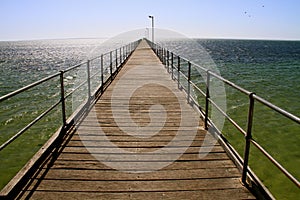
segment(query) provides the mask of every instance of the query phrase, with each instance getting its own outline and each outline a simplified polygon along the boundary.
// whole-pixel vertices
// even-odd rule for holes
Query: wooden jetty
[[[127,61],[113,81],[106,89],[88,114],[82,121],[67,132],[63,141],[42,164],[17,196],[20,199],[159,199],[255,199],[254,195],[240,183],[241,173],[219,143],[213,141],[204,143],[207,134],[198,113],[187,103],[186,96],[177,86],[166,71],[163,65],[144,39]],[[160,103],[164,108],[164,113],[161,112],[161,106],[151,106]],[[131,96],[127,106],[125,100],[129,94]],[[132,135],[125,134],[125,130],[132,131]],[[183,120],[190,123],[181,124]],[[176,134],[183,135],[177,138]],[[131,81],[126,81],[122,79],[130,79]],[[164,122],[162,117],[167,117]],[[154,134],[162,126],[161,130]],[[142,83],[141,87],[135,88]],[[128,119],[128,108],[130,114]],[[141,129],[136,128],[137,124]],[[159,150],[166,147],[163,151]]]

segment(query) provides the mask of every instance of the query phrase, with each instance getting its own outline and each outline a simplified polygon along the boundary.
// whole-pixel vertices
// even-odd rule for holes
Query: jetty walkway
[[[62,143],[53,150],[52,155],[47,158],[18,195],[19,199],[164,199],[256,199],[240,182],[241,173],[219,143],[215,142],[213,138],[208,135],[198,114],[187,102],[185,93],[180,90],[167,72],[164,66],[144,39],[142,40],[115,78],[91,109],[87,116],[67,132]]]

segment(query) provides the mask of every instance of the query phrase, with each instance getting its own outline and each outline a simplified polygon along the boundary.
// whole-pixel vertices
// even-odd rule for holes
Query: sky
[[[241,39],[273,39],[300,40],[300,0],[0,0],[0,41],[13,40],[51,39],[74,38],[109,38],[124,32],[139,29],[145,29],[151,26],[151,20],[147,17],[153,14],[155,28],[171,30],[189,37],[198,38],[218,38]]]

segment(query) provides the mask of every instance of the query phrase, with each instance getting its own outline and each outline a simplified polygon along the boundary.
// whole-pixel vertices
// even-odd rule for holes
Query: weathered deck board
[[[142,41],[137,49],[94,107],[94,113],[87,116],[66,144],[56,160],[52,163],[41,166],[40,171],[19,197],[23,199],[30,197],[32,199],[256,199],[246,188],[241,185],[239,180],[241,175],[236,167],[219,144],[212,141],[206,141],[206,133],[196,112],[187,104],[185,95],[178,89],[176,84],[172,81],[162,65],[145,41]],[[142,68],[134,73],[133,79],[122,85],[117,85],[124,75],[136,68]],[[126,99],[129,91],[142,81],[146,82],[136,92],[132,93],[127,106]],[[119,159],[126,167],[121,171],[109,166],[109,162],[118,162]],[[170,162],[170,164],[158,170],[148,171],[147,167],[166,162]],[[146,163],[143,169],[148,172],[136,173],[136,166],[141,163]],[[149,110],[153,104],[161,104],[165,110],[165,116],[158,107],[153,107],[150,114]],[[197,119],[196,123],[181,124],[182,118],[191,121]],[[172,145],[168,146],[165,152],[159,152],[155,151],[167,146],[172,139]],[[178,154],[179,158],[172,162],[172,154]],[[117,86],[121,92],[116,94],[112,93]],[[106,164],[97,159],[99,155],[103,158]],[[137,132],[136,124],[140,126],[142,130]],[[152,135],[158,128],[162,128],[157,134]],[[151,116],[157,120],[151,124]],[[151,157],[160,154],[154,161]],[[120,126],[128,131],[126,135]],[[128,109],[132,120],[128,119]],[[152,84],[148,81],[156,82],[160,84]],[[179,130],[181,136],[176,138]],[[119,147],[124,153],[118,152]],[[165,119],[163,126],[160,122]],[[114,108],[111,101],[115,101]],[[138,160],[134,155],[139,155]],[[202,146],[202,152],[198,152]],[[101,131],[106,133],[101,135]],[[191,134],[195,131],[195,136]],[[111,146],[112,142],[115,146]]]

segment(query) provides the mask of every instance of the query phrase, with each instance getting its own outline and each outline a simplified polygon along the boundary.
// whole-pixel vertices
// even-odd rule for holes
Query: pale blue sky
[[[185,35],[189,37],[206,38],[240,38],[263,39],[283,39],[300,40],[300,0],[0,0],[0,29],[0,40],[18,40],[41,39],[64,38],[112,37],[123,32],[150,27],[151,25],[148,15],[155,15],[155,27],[163,29],[169,29]]]

